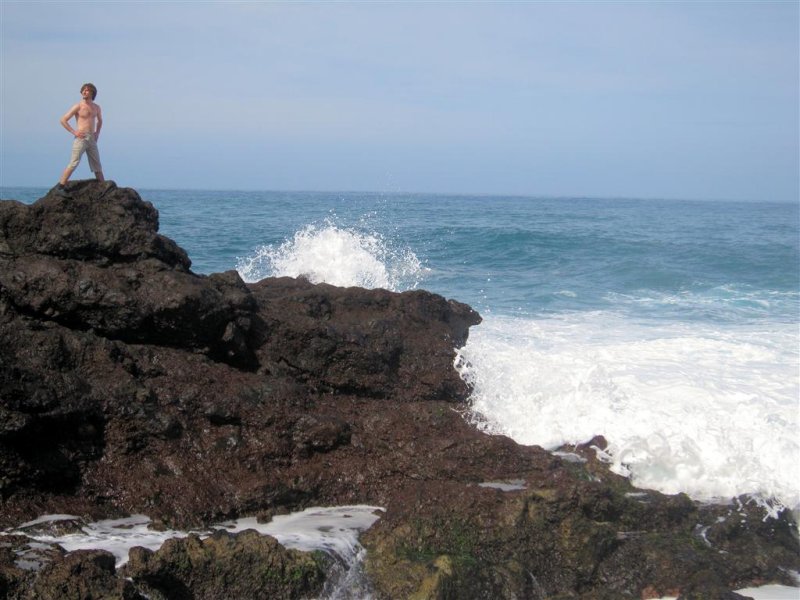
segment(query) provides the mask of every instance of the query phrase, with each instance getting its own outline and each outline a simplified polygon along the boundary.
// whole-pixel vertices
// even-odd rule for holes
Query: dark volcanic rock
[[[415,291],[398,294],[382,290],[367,290],[359,288],[339,288],[325,284],[315,285],[303,280],[282,278],[264,280],[251,287],[260,307],[261,327],[257,353],[263,371],[297,378],[316,390],[386,398],[399,402],[406,400],[464,400],[467,388],[452,367],[455,349],[465,343],[469,326],[480,322],[480,318],[468,306],[422,291]]]
[[[114,556],[108,552],[96,550],[83,550],[66,554],[58,546],[39,543],[32,544],[29,538],[22,536],[0,536],[0,597],[10,600],[145,600],[132,583],[117,576]]]
[[[283,548],[275,539],[250,530],[234,535],[221,531],[202,541],[193,534],[187,538],[169,540],[155,553],[142,548],[132,549],[129,562],[122,569],[122,574],[130,579],[152,600],[216,600],[225,598],[258,599],[266,600],[310,597],[320,590],[324,582],[324,560],[321,556]]]
[[[33,584],[33,598],[41,600],[84,600],[88,599],[109,600],[145,600],[137,591],[130,581],[116,577],[114,556],[108,552],[93,550],[79,550],[66,555],[63,559],[46,565]]]
[[[720,597],[744,585],[790,581],[785,569],[800,570],[795,526],[788,515],[764,520],[763,510],[744,501],[732,506],[702,506],[685,497],[634,490],[626,479],[611,475],[586,447],[574,449],[583,462],[562,460],[536,447],[523,447],[502,436],[486,436],[467,423],[462,415],[468,390],[453,368],[454,352],[480,318],[470,307],[426,292],[345,289],[282,277],[247,286],[235,272],[203,276],[192,273],[186,252],[158,233],[158,212],[134,191],[107,183],[74,182],[69,200],[49,194],[31,206],[5,200],[0,205],[0,527],[9,527],[51,511],[97,518],[142,513],[171,526],[196,526],[235,516],[273,513],[315,505],[358,503],[386,506],[386,514],[366,533],[367,569],[380,598],[610,598],[670,595]],[[311,594],[319,583],[318,562],[307,555],[287,557],[266,537],[218,535],[210,541],[177,540],[155,554],[137,550],[125,572],[153,596],[218,598],[223,588],[240,598],[258,597],[262,588],[277,598]],[[63,554],[53,550],[32,556],[40,571],[20,568],[20,539],[0,537],[0,595],[25,599],[57,588],[94,597],[126,597],[135,592],[102,553]],[[272,560],[270,584],[257,573],[234,588],[244,568]],[[299,563],[303,564],[299,587],[289,586]],[[203,571],[210,565],[227,565],[216,574]]]
[[[3,236],[0,240],[0,254],[21,256],[37,254],[101,264],[122,263],[152,259],[186,272],[191,264],[187,254],[171,240],[158,234],[158,211],[149,203],[143,202],[134,189],[118,189],[113,182],[98,183],[89,181],[71,183],[72,198],[68,199],[49,194],[31,206],[9,201],[4,203],[0,220]]]
[[[157,234],[158,214],[151,204],[142,202],[134,190],[118,189],[111,181],[100,184],[79,184],[73,187],[71,200],[49,195],[32,206],[15,203],[3,203],[0,209],[0,266],[2,298],[22,314],[64,325],[73,330],[90,330],[106,338],[198,349],[224,360],[245,366],[254,364],[252,353],[241,341],[241,331],[247,329],[254,304],[247,288],[235,272],[200,278],[189,271],[190,262],[185,252],[169,239]]]

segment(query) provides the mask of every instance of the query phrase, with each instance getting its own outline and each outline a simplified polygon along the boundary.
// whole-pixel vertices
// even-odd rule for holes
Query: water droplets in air
[[[267,277],[304,277],[315,283],[323,282],[338,286],[347,287],[381,288],[393,291],[401,291],[416,288],[424,275],[425,270],[415,253],[408,248],[400,247],[377,233],[341,227],[329,220],[320,225],[307,225],[279,245],[266,245],[258,247],[253,254],[238,260],[237,270],[245,281],[254,282]]]

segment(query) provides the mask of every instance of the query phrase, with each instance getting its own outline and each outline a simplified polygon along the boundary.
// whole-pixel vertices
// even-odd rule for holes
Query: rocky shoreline
[[[134,190],[107,182],[81,181],[70,184],[70,199],[49,194],[32,205],[0,201],[0,530],[49,513],[70,513],[92,519],[144,514],[167,527],[193,527],[250,514],[262,517],[316,505],[370,504],[386,507],[385,515],[361,537],[368,554],[365,567],[377,598],[680,598],[735,598],[730,590],[767,583],[795,584],[789,571],[800,571],[800,550],[792,517],[766,518],[762,508],[742,498],[728,506],[699,504],[682,495],[670,496],[633,488],[626,479],[610,474],[591,446],[604,446],[601,438],[562,456],[479,432],[463,418],[469,390],[453,368],[454,353],[481,318],[469,306],[422,291],[398,293],[331,286],[283,277],[246,285],[235,271],[205,276],[192,273],[190,259],[175,242],[158,234],[158,212]],[[118,570],[109,552],[45,550],[38,568],[27,568],[19,559],[29,539],[18,535],[0,535],[0,595],[9,598],[300,598],[317,596],[324,585],[325,556],[286,550],[265,535],[220,533],[206,539],[173,540],[158,551],[132,550],[129,564]]]

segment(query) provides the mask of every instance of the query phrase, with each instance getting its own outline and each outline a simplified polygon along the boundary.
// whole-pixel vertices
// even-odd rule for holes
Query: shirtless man
[[[64,171],[56,188],[56,193],[63,196],[68,195],[65,185],[80,161],[82,154],[87,153],[90,167],[99,182],[104,180],[97,144],[103,123],[101,107],[93,101],[97,94],[97,89],[93,84],[87,83],[82,86],[81,91],[82,100],[73,106],[60,120],[61,125],[75,137],[73,144],[71,160]],[[72,127],[69,122],[74,117],[76,121],[76,128]]]

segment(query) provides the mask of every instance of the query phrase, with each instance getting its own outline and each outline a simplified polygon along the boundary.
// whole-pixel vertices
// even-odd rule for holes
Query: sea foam
[[[275,538],[285,547],[304,551],[323,550],[348,562],[352,561],[359,551],[358,535],[378,520],[382,507],[361,505],[331,507],[312,507],[298,512],[275,516],[268,522],[262,523],[253,517],[224,522],[205,530],[183,531],[160,528],[150,529],[151,519],[144,515],[134,515],[125,518],[104,520],[86,523],[78,516],[63,514],[46,515],[25,523],[5,532],[26,535],[36,540],[60,545],[68,552],[83,549],[104,549],[115,555],[118,567],[127,562],[129,550],[135,546],[156,550],[168,539],[187,537],[191,532],[206,538],[219,528],[234,534],[249,529]],[[42,526],[69,520],[79,525],[79,530],[61,535],[37,532]]]
[[[524,444],[536,444],[548,449],[586,441],[598,434],[606,436],[612,471],[629,476],[635,485],[670,494],[684,492],[699,500],[724,500],[751,493],[774,513],[785,506],[796,510],[800,504],[798,468],[800,457],[798,438],[798,357],[795,326],[788,324],[728,326],[722,329],[696,323],[634,321],[609,312],[597,311],[530,319],[493,316],[471,330],[468,344],[457,352],[456,366],[464,379],[475,387],[470,402],[477,424],[489,432],[505,434]]]
[[[305,277],[314,283],[322,282],[344,287],[356,286],[368,288],[380,288],[396,291],[414,289],[422,278],[425,271],[416,255],[408,248],[398,248],[379,234],[339,227],[330,220],[321,225],[307,225],[278,246],[266,245],[257,248],[252,255],[238,260],[237,270],[245,281],[252,282],[271,276]]]

